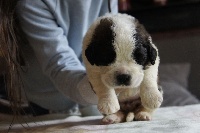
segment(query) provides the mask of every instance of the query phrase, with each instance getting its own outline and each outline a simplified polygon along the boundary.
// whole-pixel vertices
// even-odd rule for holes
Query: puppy
[[[134,114],[138,120],[147,120],[151,119],[152,112],[161,105],[163,99],[162,95],[158,89],[157,79],[159,62],[158,50],[152,41],[151,36],[147,32],[143,26],[134,17],[124,14],[119,14],[114,15],[108,14],[102,17],[99,17],[91,26],[87,32],[84,38],[83,43],[83,50],[82,54],[83,60],[85,65],[88,78],[95,92],[98,97],[98,109],[102,114],[106,115],[103,121],[110,123],[115,123],[124,121],[124,118]],[[120,110],[120,106],[119,102],[127,100],[128,99],[140,99],[141,103],[137,109],[131,109],[134,111],[127,114]],[[115,118],[121,120],[115,120],[114,115]]]

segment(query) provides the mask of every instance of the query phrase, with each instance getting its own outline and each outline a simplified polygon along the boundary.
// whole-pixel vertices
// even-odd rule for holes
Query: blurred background
[[[138,19],[140,20],[140,22],[144,24],[148,31],[167,31],[175,29],[190,28],[195,27],[200,25],[199,10],[200,12],[200,0],[119,0],[119,11],[123,13],[127,13],[134,16]]]

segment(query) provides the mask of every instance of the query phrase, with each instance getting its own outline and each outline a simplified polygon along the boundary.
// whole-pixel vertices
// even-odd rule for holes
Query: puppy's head
[[[83,44],[83,59],[87,69],[88,66],[90,68],[86,70],[92,73],[93,69],[98,69],[102,81],[106,86],[115,88],[138,87],[142,81],[144,76],[144,70],[148,68],[149,65],[154,65],[157,55],[157,48],[153,44],[150,36],[146,31],[142,25],[133,17],[123,14],[118,14],[116,15],[107,15],[98,19],[90,28],[86,34]]]

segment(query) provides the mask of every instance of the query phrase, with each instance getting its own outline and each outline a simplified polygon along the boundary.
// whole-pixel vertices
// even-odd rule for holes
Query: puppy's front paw
[[[140,97],[141,95],[141,101],[143,106],[148,109],[155,109],[160,107],[162,103],[163,99],[163,96],[161,92],[157,90],[159,89],[155,88],[157,89],[152,88],[148,88],[147,90],[146,88],[146,91],[141,92]]]
[[[141,121],[148,121],[152,119],[152,118],[151,114],[147,112],[141,111],[142,112],[138,112],[135,117],[136,120]]]
[[[101,113],[107,115],[115,113],[118,111],[119,111],[120,107],[119,103],[117,99],[118,98],[111,98],[105,97],[107,98],[101,98],[99,99],[98,108]]]
[[[117,113],[105,116],[102,120],[102,124],[111,124],[123,122],[126,120],[124,120],[125,118],[125,114],[123,112],[119,111]]]
[[[160,107],[162,103],[163,99],[163,96],[159,94],[156,94],[152,93],[154,94],[149,93],[148,95],[150,95],[149,98],[145,99],[141,99],[142,103],[143,106],[148,109],[155,109]]]

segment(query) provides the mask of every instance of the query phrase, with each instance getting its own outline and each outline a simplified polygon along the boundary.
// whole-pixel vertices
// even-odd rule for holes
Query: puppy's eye
[[[146,64],[147,58],[147,49],[142,46],[140,47],[138,47],[134,50],[133,55],[132,55],[134,59],[137,63],[137,64],[145,66],[144,65]]]

